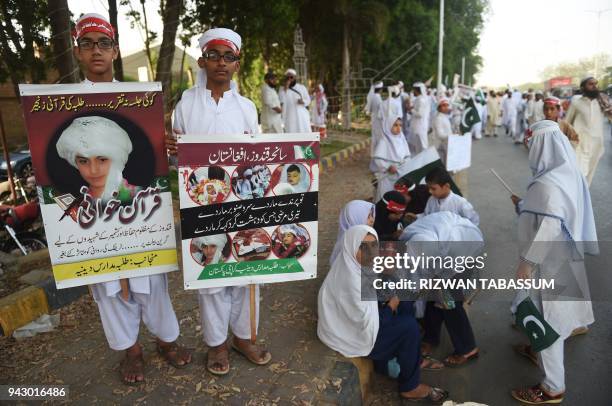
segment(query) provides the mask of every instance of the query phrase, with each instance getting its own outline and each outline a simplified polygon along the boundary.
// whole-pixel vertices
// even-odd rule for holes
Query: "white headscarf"
[[[342,249],[342,243],[345,232],[351,227],[357,225],[366,225],[370,214],[375,215],[375,204],[361,200],[353,200],[346,204],[339,214],[339,225],[337,239],[331,255],[329,263],[332,264]]]
[[[59,156],[64,159],[77,170],[76,155],[86,158],[94,158],[100,155],[111,160],[110,168],[106,180],[105,188],[101,198],[104,202],[111,199],[113,192],[117,191],[123,182],[123,171],[128,160],[129,155],[132,151],[132,143],[126,131],[112,120],[98,116],[77,117],[63,132],[57,142],[56,147]]]
[[[415,82],[413,85],[413,87],[415,87],[419,89],[421,93],[421,95],[427,95],[427,89],[424,83],[420,82]]]
[[[379,328],[379,322],[378,305],[376,301],[361,301],[361,265],[357,262],[356,255],[364,238],[370,233],[378,238],[376,232],[373,228],[363,225],[356,225],[347,230],[341,242],[342,250],[334,262],[321,287],[318,297],[318,320],[317,333],[319,338],[325,345],[349,358],[367,356],[374,346]]]
[[[574,242],[579,255],[598,253],[597,235],[588,184],[578,168],[574,151],[566,136],[562,133],[557,123],[549,120],[543,120],[534,124],[531,128],[533,135],[530,140],[529,155],[529,161],[533,176],[528,186],[526,195],[521,206],[521,213],[526,212],[553,217],[559,219],[570,240]]]
[[[193,243],[201,250],[206,246],[212,245],[216,247],[215,253],[209,264],[214,264],[219,263],[222,258],[222,252],[224,248],[227,243],[227,238],[226,234],[218,234],[214,235],[199,237],[193,240]]]
[[[294,69],[290,68],[286,70],[285,74],[286,76],[288,75],[295,76],[293,77],[297,76],[297,71]]]
[[[374,159],[378,158],[387,161],[389,161],[396,165],[404,161],[408,157],[410,156],[410,151],[405,137],[401,131],[396,135],[392,134],[391,130],[395,122],[399,119],[401,120],[401,115],[392,111],[390,115],[386,115],[383,119],[383,136],[378,142],[374,152]]]

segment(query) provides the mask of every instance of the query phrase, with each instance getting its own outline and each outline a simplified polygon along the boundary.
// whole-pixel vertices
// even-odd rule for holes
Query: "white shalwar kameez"
[[[310,114],[307,108],[311,102],[310,96],[306,88],[301,84],[297,83],[291,88],[281,88],[279,92],[279,97],[282,104],[282,115],[286,134],[287,133],[307,133],[311,132],[310,121]],[[299,99],[303,101],[303,104],[298,103]]]
[[[155,336],[166,343],[174,342],[179,336],[179,325],[168,292],[167,274],[155,274],[157,275],[127,278],[129,286],[129,296],[127,302],[121,295],[121,286],[119,280],[99,283],[90,285],[93,297],[98,307],[103,328],[109,347],[114,350],[125,350],[131,347],[137,342],[141,319],[145,324],[148,330]],[[95,84],[86,78],[82,83],[89,86]]]
[[[185,91],[175,110],[173,128],[180,130],[185,134],[202,134],[216,139],[218,135],[233,134],[252,134],[259,133],[256,108],[253,102],[239,94],[233,81],[231,83],[231,89],[225,92],[217,105],[212,96],[210,90],[206,89],[206,78],[204,70],[200,70],[197,85]],[[231,287],[209,288],[199,289],[198,297],[203,331],[204,342],[211,347],[220,345],[227,340],[228,326],[232,329],[233,334],[242,340],[251,338],[250,327],[249,286],[229,286]],[[256,318],[257,325],[259,318],[259,288],[256,287]]]
[[[444,165],[446,165],[446,161],[448,149],[448,139],[451,134],[452,136],[452,129],[449,114],[438,112],[434,118],[432,128],[433,135],[433,139],[436,144],[437,150]]]
[[[521,247],[521,259],[532,265],[534,278],[555,279],[555,285],[570,287],[565,291],[572,291],[575,284],[581,296],[563,298],[547,293],[543,301],[544,292],[539,290],[522,291],[515,301],[518,305],[528,294],[545,319],[560,336],[552,345],[538,353],[539,364],[546,376],[541,384],[546,391],[552,394],[565,392],[564,369],[564,340],[569,337],[574,329],[592,324],[594,320],[584,262],[584,254],[598,254],[597,238],[590,196],[587,183],[577,168],[572,147],[555,122],[544,120],[532,126],[533,136],[530,141],[529,161],[533,176],[524,199],[519,204],[519,219],[518,230]]]
[[[429,96],[425,94],[421,94],[415,98],[414,105],[412,112],[411,124],[410,126],[412,139],[411,147],[414,149],[410,151],[415,155],[423,151],[428,148],[428,133],[431,105],[431,100]]]
[[[502,101],[502,123],[508,135],[514,138],[516,133],[517,106],[512,98],[512,97],[505,96]]]
[[[262,107],[261,116],[261,122],[263,133],[282,133],[283,120],[281,114],[273,109],[282,107],[280,101],[277,91],[266,83],[263,83],[261,90]]]
[[[479,226],[479,216],[471,204],[464,198],[451,191],[447,197],[443,199],[438,199],[432,196],[428,199],[426,206],[422,215],[425,216],[437,212],[447,211],[452,212],[471,221],[474,225]]]
[[[597,99],[590,99],[585,96],[577,96],[572,99],[570,107],[566,116],[566,121],[571,124],[579,135],[580,141],[576,150],[576,155],[578,166],[590,185],[596,170],[599,161],[604,153],[604,123],[605,117]]]

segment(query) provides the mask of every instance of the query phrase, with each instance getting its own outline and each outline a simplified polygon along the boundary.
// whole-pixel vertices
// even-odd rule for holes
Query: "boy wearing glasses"
[[[232,78],[239,71],[240,65],[241,37],[234,31],[224,28],[215,28],[205,32],[198,41],[203,54],[198,60],[199,70],[196,85],[185,91],[175,109],[173,117],[173,134],[167,137],[166,146],[170,155],[177,155],[177,144],[174,134],[202,134],[206,137],[222,140],[224,134],[248,134],[259,133],[257,110],[252,101],[240,95]],[[229,372],[229,346],[257,365],[266,365],[271,359],[271,355],[266,349],[251,343],[249,286],[229,286],[225,287],[200,289],[198,295],[204,341],[209,348],[206,368],[211,374],[224,375]],[[256,322],[259,315],[259,289],[257,285],[256,290]],[[230,327],[234,338],[228,342],[228,331]]]
[[[90,285],[93,297],[98,306],[102,324],[109,346],[114,350],[120,351],[125,350],[126,354],[119,371],[122,382],[129,385],[138,384],[144,381],[144,362],[142,348],[138,342],[139,327],[141,319],[152,334],[157,337],[157,351],[168,363],[177,368],[182,368],[192,361],[190,352],[176,343],[179,333],[179,325],[168,292],[168,283],[166,274],[127,278],[127,286],[118,280]],[[114,28],[101,14],[84,14],[77,22],[74,34],[77,44],[73,51],[85,74],[84,84],[93,85],[98,82],[115,82],[113,75],[113,61],[118,56],[119,48],[115,41]]]

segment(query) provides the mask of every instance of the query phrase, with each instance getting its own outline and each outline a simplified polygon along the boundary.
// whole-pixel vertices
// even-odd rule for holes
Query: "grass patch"
[[[325,157],[326,156],[334,153],[350,146],[353,145],[352,143],[341,141],[334,140],[328,143],[321,143],[320,146],[321,153],[321,157]]]

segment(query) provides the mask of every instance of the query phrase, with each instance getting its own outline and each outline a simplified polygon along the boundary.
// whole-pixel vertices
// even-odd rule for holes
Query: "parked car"
[[[33,169],[31,155],[27,145],[17,149],[9,154],[14,177],[19,178],[27,178],[33,175]],[[4,159],[4,155],[0,153],[0,179],[4,180],[8,179],[8,171],[6,163]]]

